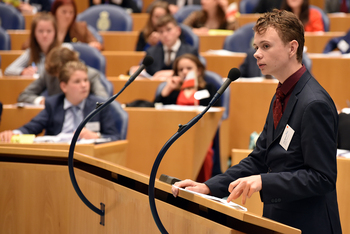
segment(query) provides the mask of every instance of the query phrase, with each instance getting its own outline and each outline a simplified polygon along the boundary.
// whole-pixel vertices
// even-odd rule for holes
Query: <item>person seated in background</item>
[[[174,62],[172,71],[173,75],[167,78],[166,84],[160,93],[155,97],[154,103],[161,103],[165,105],[169,104],[190,105],[200,105],[207,106],[212,98],[215,94],[217,90],[215,86],[209,83],[206,83],[205,78],[204,80],[205,67],[195,55],[186,53],[176,58]],[[199,90],[207,90],[209,95],[202,99],[198,100],[194,100],[194,93]],[[188,74],[193,77],[189,77],[187,78],[197,86],[187,86],[184,82]],[[188,73],[193,72],[190,74]]]
[[[226,16],[226,12],[228,5],[228,0],[201,0],[202,10],[192,12],[183,22],[183,24],[187,25],[192,28],[193,32],[198,35],[203,34],[208,34],[209,29],[220,29],[235,30],[237,27],[237,23],[234,16],[227,18]]]
[[[327,13],[333,13],[340,12],[349,13],[350,5],[350,4],[349,0],[325,0],[324,5],[324,11]]]
[[[171,14],[175,14],[178,10],[184,6],[189,5],[199,5],[201,4],[201,0],[155,0],[150,6],[147,12],[150,12],[150,10],[153,6],[153,4],[157,4],[156,3],[161,1],[163,2],[167,2],[169,5],[169,9],[171,13]]]
[[[324,25],[321,13],[317,10],[313,8],[310,7],[309,0],[283,0],[282,2],[281,9],[293,12],[300,20],[303,23],[305,32],[312,32],[325,31],[324,26]]]
[[[263,13],[270,12],[274,9],[280,9],[281,7],[282,0],[260,0],[254,9],[252,13]]]
[[[70,61],[63,66],[58,76],[59,81],[59,85],[63,93],[52,96],[46,99],[45,104],[45,109],[42,111],[28,123],[16,130],[8,130],[0,133],[0,140],[4,142],[10,142],[13,135],[18,134],[38,134],[45,130],[45,135],[55,136],[61,133],[73,133],[79,125],[82,120],[96,107],[96,102],[102,102],[105,100],[90,94],[90,84],[87,73],[87,68],[81,61]],[[108,138],[113,141],[119,139],[119,134],[112,116],[111,107],[107,106],[101,112],[97,113],[83,129],[79,135],[80,139],[87,139]]]
[[[157,31],[159,35],[161,43],[158,44],[147,49],[146,54],[154,58],[154,62],[149,66],[145,68],[148,74],[152,75],[154,79],[159,79],[163,77],[172,76],[172,71],[173,61],[182,54],[189,53],[193,54],[198,56],[198,52],[195,48],[188,44],[180,40],[181,29],[172,15],[167,14],[159,19],[157,23]]]
[[[114,5],[119,6],[126,9],[126,10],[130,9],[132,12],[130,13],[140,13],[142,9],[139,8],[135,0],[89,0],[89,2],[90,6],[102,4],[110,4]]]
[[[79,61],[79,57],[76,52],[65,47],[56,47],[51,50],[47,57],[45,64],[45,70],[39,74],[39,78],[35,80],[25,88],[24,92],[21,92],[17,100],[18,102],[22,102],[36,104],[44,104],[46,98],[41,94],[47,90],[47,95],[50,96],[63,92],[60,88],[59,79],[58,81],[57,77],[61,69],[64,64],[70,61]],[[101,81],[101,76],[100,72],[93,68],[87,66],[87,73],[91,88],[90,93],[103,98],[108,98],[108,94]]]
[[[263,77],[270,79],[274,77],[268,74],[264,75],[262,74],[260,69],[257,64],[257,60],[254,56],[254,55],[256,51],[254,48],[252,48],[248,50],[247,55],[243,63],[241,64],[239,69],[241,73],[241,77],[244,78]],[[312,62],[306,52],[303,52],[302,64],[311,72]]]
[[[40,73],[44,70],[45,56],[49,53],[51,49],[59,45],[56,35],[57,35],[57,27],[55,19],[50,13],[40,13],[32,20],[29,42],[29,47],[13,62],[4,70],[4,75],[10,76],[20,76],[18,75],[32,76],[36,73]]]
[[[157,20],[167,14],[170,14],[169,7],[168,3],[164,1],[158,1],[153,4],[149,14],[149,17],[144,28],[141,31],[138,38],[136,49],[136,51],[144,51],[150,47],[156,45],[160,40],[159,34],[156,29]]]
[[[13,0],[3,0],[4,3],[13,5],[15,7],[22,13],[31,14],[35,14],[38,12],[50,12],[51,8],[51,1],[49,0],[31,0],[27,1]]]
[[[207,106],[216,93],[217,90],[215,86],[206,82],[204,78],[205,68],[198,58],[192,54],[183,54],[175,59],[173,66],[173,77],[168,77],[164,87],[156,97],[153,103],[161,103],[165,105],[173,104],[182,105],[198,105]],[[214,152],[210,146],[196,181],[204,182],[210,178],[212,174],[213,164],[213,156]],[[213,105],[218,107],[218,102]],[[199,100],[195,99],[199,97],[201,98]]]

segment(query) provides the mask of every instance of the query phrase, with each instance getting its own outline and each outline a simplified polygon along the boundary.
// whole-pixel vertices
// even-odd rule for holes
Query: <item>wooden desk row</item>
[[[126,32],[100,32],[104,42],[104,52],[115,51],[135,51],[139,33],[138,31]],[[307,48],[307,52],[312,53],[322,53],[326,45],[330,39],[337,37],[344,36],[346,32],[330,32],[308,33],[308,31],[305,35],[305,45]],[[205,52],[209,50],[219,50],[223,48],[224,42],[227,36],[225,35],[200,35],[199,38],[199,52]],[[7,30],[11,38],[11,50],[21,50],[22,44],[26,41],[29,36],[30,30]]]
[[[120,160],[123,164],[129,168],[145,174],[149,174],[152,168],[155,159],[162,147],[170,137],[176,133],[178,129],[178,124],[185,124],[197,115],[200,111],[196,110],[177,111],[171,110],[157,110],[153,108],[126,108],[128,115],[128,129],[127,138],[128,142],[127,149],[127,157],[122,158],[118,161],[113,161],[119,163]],[[201,167],[209,147],[216,133],[219,122],[223,113],[224,108],[217,108],[216,111],[206,113],[200,121],[175,142],[167,152],[158,170],[157,179],[162,173],[183,179],[187,178],[196,179]],[[44,107],[30,107],[18,108],[13,105],[4,105],[0,128],[0,132],[6,130],[18,128],[28,122],[41,111]],[[106,153],[102,158],[112,161],[113,156]],[[78,150],[78,152],[87,153],[92,151],[86,151]],[[185,166],[183,162],[187,162]]]

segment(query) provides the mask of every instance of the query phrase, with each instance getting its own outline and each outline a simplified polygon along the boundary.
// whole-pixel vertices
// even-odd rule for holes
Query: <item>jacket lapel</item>
[[[273,135],[273,139],[269,139],[268,144],[269,145],[278,138],[283,132],[287,124],[289,119],[293,112],[293,110],[298,100],[298,95],[302,90],[307,82],[311,77],[311,75],[307,70],[301,77],[299,81],[297,83],[293,91],[292,92],[286,108],[278,125],[276,129],[277,130],[274,130],[273,123],[272,104],[271,107],[269,117],[269,121],[271,121],[272,125],[271,123],[268,130],[268,134],[271,138]]]

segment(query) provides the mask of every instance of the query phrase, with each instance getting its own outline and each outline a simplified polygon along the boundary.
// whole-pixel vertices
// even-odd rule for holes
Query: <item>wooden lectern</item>
[[[48,233],[52,234],[73,233],[159,233],[150,211],[147,194],[149,177],[104,160],[77,153],[75,153],[75,172],[77,181],[82,191],[91,202],[97,206],[102,202],[105,206],[105,225],[100,225],[100,217],[83,204],[75,192],[69,178],[67,163],[68,152],[64,150],[35,149],[10,147],[0,147],[0,181],[2,189],[0,196],[0,233]],[[301,233],[298,230],[271,220],[257,216],[249,212],[239,211],[214,201],[208,200],[197,195],[181,192],[178,198],[172,197],[170,185],[156,181],[156,204],[159,215],[164,225],[169,233],[261,233]]]

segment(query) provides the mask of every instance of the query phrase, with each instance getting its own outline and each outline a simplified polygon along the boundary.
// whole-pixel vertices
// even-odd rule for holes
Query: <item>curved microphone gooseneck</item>
[[[146,66],[148,66],[153,63],[153,58],[147,55],[140,66],[135,73],[131,75],[129,79],[125,84],[123,88],[116,94],[103,103],[97,103],[96,109],[91,112],[80,124],[77,128],[73,136],[69,150],[68,165],[70,178],[73,186],[76,192],[80,198],[85,204],[87,206],[93,211],[101,216],[101,220],[104,215],[104,209],[100,209],[94,206],[84,195],[80,189],[78,185],[75,177],[73,161],[74,153],[75,146],[81,131],[88,121],[101,111],[121,94],[129,84],[131,84]],[[105,225],[102,221],[100,224]],[[104,207],[104,206],[101,202],[101,206]]]
[[[149,201],[152,214],[155,222],[158,228],[162,234],[166,234],[168,233],[161,221],[158,214],[155,203],[155,195],[154,197],[155,189],[154,187],[155,183],[155,179],[159,165],[164,155],[172,144],[182,135],[188,130],[208,111],[211,106],[215,104],[217,100],[221,97],[222,94],[230,84],[233,81],[240,77],[240,72],[237,68],[233,68],[229,71],[228,78],[220,88],[214,96],[206,108],[199,114],[192,119],[185,125],[180,125],[178,130],[165,144],[162,148],[157,156],[153,165],[149,181],[149,191],[148,189],[149,197]]]

